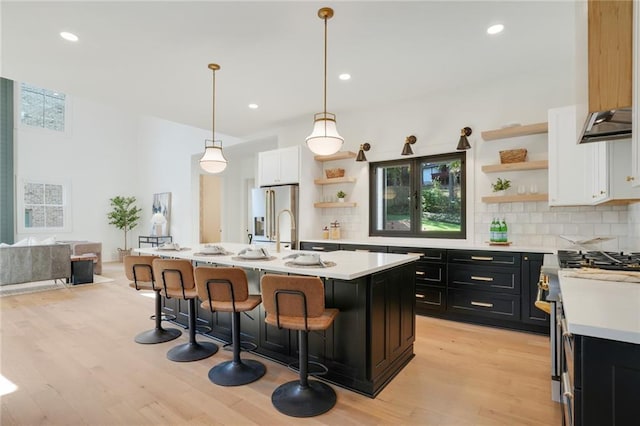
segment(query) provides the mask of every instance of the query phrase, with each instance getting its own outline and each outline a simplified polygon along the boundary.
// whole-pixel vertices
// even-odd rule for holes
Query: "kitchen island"
[[[136,249],[136,253],[191,260],[196,265],[230,266],[243,268],[248,275],[250,294],[260,294],[260,279],[265,273],[318,276],[324,281],[326,306],[340,311],[332,327],[325,331],[309,333],[309,359],[326,365],[329,371],[322,379],[374,398],[413,357],[413,343],[415,339],[415,263],[420,257],[414,254],[371,253],[340,251],[321,254],[322,261],[336,265],[327,267],[295,266],[285,257],[301,252],[288,250],[278,253],[268,249],[269,259],[241,259],[237,255],[247,244],[219,243],[231,254],[219,255],[203,255],[201,246],[185,250],[161,250],[157,248]],[[254,353],[285,364],[297,362],[297,333],[267,325],[264,321],[265,314],[262,304],[246,315],[241,316],[242,341],[256,345]],[[197,305],[197,325],[211,327],[206,335],[225,342],[231,342],[231,314],[222,312],[213,313]],[[164,298],[163,312],[175,315],[177,324],[187,326],[187,303],[182,300]]]

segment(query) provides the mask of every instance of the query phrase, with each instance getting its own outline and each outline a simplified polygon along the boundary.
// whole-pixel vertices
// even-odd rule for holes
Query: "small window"
[[[67,98],[65,94],[41,88],[25,83],[21,83],[20,98],[20,121],[24,125],[57,131],[61,132],[65,132],[66,108],[66,104]]]
[[[67,229],[68,219],[68,192],[65,184],[53,183],[46,183],[27,180],[23,180],[20,189],[18,204],[19,232],[58,231],[63,231]]]
[[[370,164],[370,235],[461,239],[466,237],[465,162],[466,152],[453,153]]]

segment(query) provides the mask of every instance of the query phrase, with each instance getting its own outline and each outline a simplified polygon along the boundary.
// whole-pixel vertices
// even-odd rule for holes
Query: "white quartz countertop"
[[[413,254],[400,254],[340,251],[321,253],[320,258],[325,262],[335,262],[335,266],[324,267],[293,266],[285,265],[292,260],[283,258],[295,253],[318,254],[317,252],[292,250],[282,250],[279,254],[271,247],[267,248],[269,256],[276,258],[270,260],[262,259],[250,260],[237,258],[237,254],[244,249],[249,248],[248,244],[222,242],[214,244],[222,247],[233,254],[223,255],[195,255],[202,251],[203,245],[192,245],[186,250],[160,250],[154,247],[133,249],[135,253],[185,259],[221,265],[232,266],[303,275],[317,276],[327,278],[351,280],[418,260],[420,256]]]
[[[467,250],[499,251],[516,252],[539,253],[555,253],[557,249],[551,249],[543,247],[531,247],[514,245],[504,246],[492,246],[488,243],[484,244],[471,244],[463,240],[459,243],[450,241],[435,240],[425,241],[425,239],[380,237],[371,237],[366,240],[352,240],[342,239],[338,240],[326,239],[300,239],[305,242],[320,243],[347,244],[362,245],[375,245],[399,247],[432,248]]]
[[[568,277],[572,270],[559,270],[561,295],[569,332],[575,334],[633,343],[640,344],[640,283],[624,282]]]

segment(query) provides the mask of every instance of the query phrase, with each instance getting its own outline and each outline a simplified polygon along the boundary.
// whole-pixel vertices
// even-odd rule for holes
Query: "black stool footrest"
[[[161,321],[172,321],[176,319],[177,317],[176,315],[170,314],[163,314],[165,313],[161,314]],[[156,319],[156,314],[150,316],[151,321]]]
[[[204,325],[197,325],[196,328],[196,332],[202,334],[207,333],[212,331],[212,327]]]
[[[323,364],[318,362],[312,361],[308,361],[308,376],[325,376],[328,372],[328,368]],[[295,362],[291,363],[287,366],[291,371],[299,372],[299,362]],[[317,367],[314,371],[313,367]]]
[[[256,350],[258,346],[254,343],[249,341],[241,341],[240,344],[240,348],[241,352],[250,352]],[[232,351],[233,349],[233,343],[231,342],[223,345],[223,350],[228,351]]]

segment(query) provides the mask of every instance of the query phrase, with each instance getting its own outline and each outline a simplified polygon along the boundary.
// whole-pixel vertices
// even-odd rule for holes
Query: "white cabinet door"
[[[280,155],[277,149],[276,150],[261,152],[258,155],[258,168],[259,186],[267,186],[279,184],[280,174]]]
[[[592,184],[590,191],[591,203],[596,204],[609,200],[611,196],[609,188],[609,155],[608,142],[592,142],[580,147],[589,151],[588,155],[591,157],[590,166],[591,180]]]
[[[280,150],[280,180],[282,184],[288,184],[299,183],[299,146],[293,146],[295,147],[285,148]]]
[[[640,187],[634,185],[636,183],[631,170],[632,162],[630,159],[632,152],[632,145],[629,140],[619,140],[617,141],[607,142],[609,159],[609,188],[611,192],[611,199],[620,200],[634,200],[640,198]]]
[[[299,183],[299,146],[262,152],[258,154],[258,168],[259,186],[269,186]]]
[[[551,109],[548,112],[549,172],[549,206],[587,205],[592,203],[591,196],[591,189],[593,185],[592,177],[589,172],[591,165],[592,156],[588,155],[590,151],[583,146],[577,144],[577,133],[576,106],[569,106]]]

